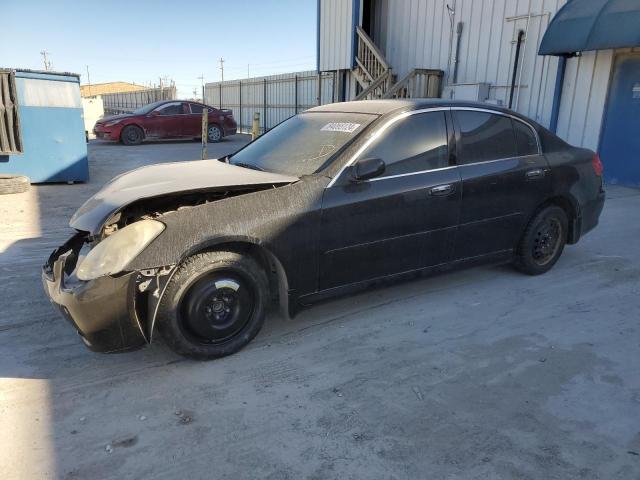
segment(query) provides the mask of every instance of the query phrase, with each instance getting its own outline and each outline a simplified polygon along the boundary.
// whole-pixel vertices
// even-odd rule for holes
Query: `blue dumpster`
[[[33,183],[52,182],[83,182],[89,180],[88,170],[87,149],[79,84],[79,76],[74,74],[24,70],[15,70],[15,83],[19,120],[23,149],[22,153],[7,155],[0,155],[0,174],[26,175]]]

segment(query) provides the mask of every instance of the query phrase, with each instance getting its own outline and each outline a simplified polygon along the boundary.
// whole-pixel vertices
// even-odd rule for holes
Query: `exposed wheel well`
[[[556,196],[547,200],[537,208],[532,217],[539,211],[548,206],[553,205],[562,208],[567,216],[569,227],[567,237],[567,244],[574,244],[578,241],[580,229],[579,228],[579,218],[578,207],[568,198],[564,196]]]

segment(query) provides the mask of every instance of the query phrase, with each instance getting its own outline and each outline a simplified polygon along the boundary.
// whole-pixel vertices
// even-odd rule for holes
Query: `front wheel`
[[[122,130],[121,135],[121,140],[124,145],[137,145],[141,144],[144,138],[144,134],[141,128],[134,125],[128,125]]]
[[[530,275],[538,275],[549,271],[557,261],[562,253],[566,242],[568,229],[568,220],[565,211],[557,206],[548,206],[538,212],[532,219],[526,228],[516,250],[516,256],[513,265],[519,270]]]
[[[157,318],[159,330],[169,347],[181,355],[198,359],[210,359],[230,355],[241,349],[255,337],[263,325],[268,294],[267,280],[264,271],[253,258],[232,252],[217,251],[198,254],[188,258],[178,269],[168,284],[160,304]]]

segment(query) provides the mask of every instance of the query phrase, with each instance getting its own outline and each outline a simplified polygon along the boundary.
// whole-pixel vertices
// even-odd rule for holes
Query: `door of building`
[[[640,55],[621,55],[616,58],[613,77],[609,91],[608,103],[603,131],[600,146],[600,154],[604,167],[604,175],[607,182],[631,186],[640,186]]]

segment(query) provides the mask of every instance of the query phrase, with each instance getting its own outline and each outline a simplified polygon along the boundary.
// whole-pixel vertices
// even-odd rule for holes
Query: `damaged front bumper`
[[[85,242],[86,234],[78,233],[67,242],[52,253],[42,270],[44,289],[52,303],[59,309],[62,314],[76,329],[85,343],[91,350],[101,352],[113,352],[138,348],[143,346],[151,339],[142,324],[141,319],[136,309],[136,300],[140,276],[138,272],[123,273],[115,276],[105,276],[89,281],[81,281],[75,276],[74,271],[77,265],[81,249]]]

